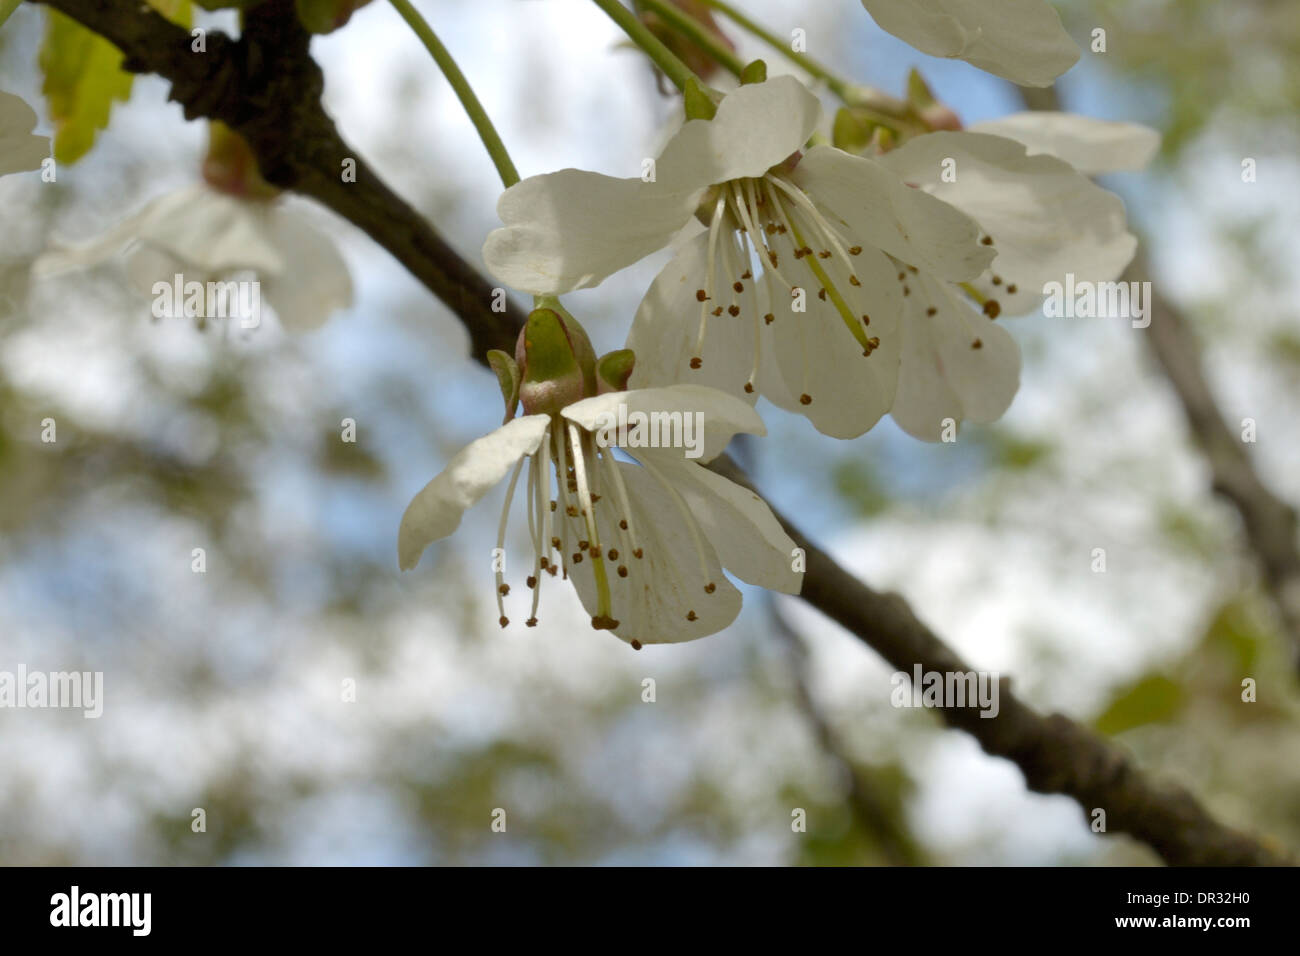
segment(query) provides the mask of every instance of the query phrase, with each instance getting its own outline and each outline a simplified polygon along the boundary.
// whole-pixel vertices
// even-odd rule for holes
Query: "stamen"
[[[509,512],[515,490],[526,456],[520,458],[514,467],[508,487],[499,523],[496,547],[498,555],[504,555],[505,534],[508,522]],[[509,589],[504,583],[504,573],[497,569],[494,573],[497,589],[496,600],[502,628],[508,624],[508,620],[505,616],[502,597]]]
[[[582,447],[582,437],[577,426],[569,422],[568,429],[579,499],[585,519],[589,540],[593,549],[591,553],[597,593],[597,614],[592,618],[593,628],[606,629],[606,622],[611,621],[611,596],[604,563],[600,552],[601,548],[593,502],[591,498]],[[581,560],[580,552],[573,557],[576,564]]]

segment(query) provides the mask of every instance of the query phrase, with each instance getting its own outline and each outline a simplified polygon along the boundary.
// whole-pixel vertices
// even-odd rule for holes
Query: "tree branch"
[[[502,313],[491,312],[491,286],[457,255],[416,212],[379,181],[343,141],[321,105],[322,76],[307,50],[308,37],[295,21],[291,0],[269,0],[247,12],[244,35],[237,41],[216,33],[208,35],[206,54],[190,53],[190,35],[132,0],[37,0],[65,13],[120,46],[130,71],[158,73],[172,82],[171,98],[181,103],[188,118],[207,117],[225,122],[249,140],[268,182],[308,195],[363,229],[409,269],[466,324],[478,360],[489,347],[511,351],[524,316],[516,307]],[[1149,844],[1171,864],[1281,864],[1291,862],[1283,851],[1270,848],[1214,820],[1184,788],[1149,781],[1124,752],[1062,715],[1039,715],[1003,687],[998,718],[981,719],[973,708],[951,708],[940,711],[948,725],[970,732],[990,754],[1007,757],[1020,767],[1031,790],[1072,795],[1084,809],[1105,808],[1110,832],[1125,832]],[[808,557],[802,598],[851,631],[900,670],[966,671],[971,669],[918,619],[901,597],[879,593],[858,581],[778,514],[784,526]],[[748,478],[724,456],[714,469],[748,487]],[[344,183],[339,174],[343,158],[357,159],[357,182]]]

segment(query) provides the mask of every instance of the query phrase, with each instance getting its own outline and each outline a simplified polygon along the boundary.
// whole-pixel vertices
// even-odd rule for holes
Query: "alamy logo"
[[[1073,273],[1066,273],[1065,282],[1047,282],[1043,288],[1044,297],[1043,314],[1049,318],[1128,318],[1134,328],[1145,328],[1150,325],[1151,295],[1151,282],[1128,282],[1076,280]]]
[[[28,672],[25,665],[19,665],[17,672],[0,671],[0,708],[42,708],[83,709],[83,717],[89,719],[99,718],[103,711],[103,672]]]
[[[603,412],[595,421],[595,437],[599,447],[642,448],[684,448],[686,458],[699,458],[703,455],[704,425],[702,412],[629,411],[625,404],[619,404],[616,412]]]
[[[56,893],[51,898],[50,925],[56,927],[130,927],[134,936],[148,936],[151,931],[151,893],[81,893],[78,885],[73,885],[68,893]]]
[[[151,289],[154,299],[151,312],[155,318],[172,318],[183,317],[212,319],[225,318],[238,318],[242,328],[255,328],[260,325],[261,309],[260,282],[256,280],[246,281],[233,280],[200,282],[196,280],[186,282],[182,274],[176,273],[171,282],[161,281],[154,283]]]
[[[923,671],[920,664],[915,664],[912,675],[899,671],[891,676],[892,691],[890,699],[892,706],[899,708],[950,708],[979,707],[981,718],[996,718],[1000,710],[999,699],[999,676],[996,672]]]

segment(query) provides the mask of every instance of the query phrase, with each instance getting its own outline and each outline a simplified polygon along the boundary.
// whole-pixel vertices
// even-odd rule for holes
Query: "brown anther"
[[[628,530],[628,522],[624,519],[620,519],[619,524],[620,529],[624,530]]]
[[[599,630],[611,630],[617,627],[620,622],[607,615],[598,615],[592,617],[592,628]]]
[[[503,615],[499,619],[499,625],[503,628],[507,627],[509,623],[509,618]]]
[[[633,550],[633,555],[638,559],[643,559],[643,551],[640,547]]]
[[[711,594],[716,591],[716,584],[712,582],[708,582],[704,587],[705,593]]]
[[[850,275],[849,280],[850,284],[854,286],[861,286],[860,280],[854,275]]]
[[[768,251],[768,257],[771,264],[774,268],[778,267],[779,261],[779,257],[775,251]]]
[[[905,297],[910,295],[910,288],[905,283],[903,289],[903,294]]]
[[[1016,284],[1012,283],[1008,285],[1006,291],[1010,294],[1016,294],[1017,290]]]
[[[571,560],[573,564],[581,563],[583,559],[583,556],[581,552],[575,552],[573,555]]]
[[[553,548],[557,550],[562,549],[562,540],[558,537],[553,537],[551,543]]]
[[[1002,284],[1002,280],[1000,276],[995,275],[991,277],[991,281],[994,286],[998,286]]]
[[[525,621],[527,627],[536,627],[538,623],[538,619],[535,617],[531,617]]]
[[[995,300],[991,299],[986,301],[983,307],[983,313],[991,319],[996,319],[1000,314],[1000,304]]]
[[[723,311],[723,307],[719,306],[712,310],[711,314],[716,317],[721,315]]]
[[[765,324],[771,324],[774,320],[775,316],[771,313],[766,313],[764,317]]]
[[[985,245],[992,245],[994,240],[991,236],[987,235],[981,239],[981,243]]]
[[[549,502],[550,511],[554,512],[557,508],[557,502],[553,500]]]
[[[866,314],[862,314],[861,318],[864,325],[865,326],[870,324],[870,317]]]
[[[907,270],[914,274],[918,273],[917,267],[911,265],[907,265]]]
[[[608,557],[610,561],[615,561],[619,558],[619,553],[617,549],[611,548],[608,552]]]
[[[692,357],[689,364],[691,369],[698,370],[702,365],[702,359],[699,357]]]
[[[973,349],[981,349],[983,344],[981,339],[977,338],[972,342],[971,347]]]
[[[526,586],[531,589],[535,588],[537,584],[537,577],[529,575],[526,579]]]
[[[589,542],[585,540],[579,540],[578,547],[580,551],[584,551],[588,550]]]
[[[641,650],[643,646],[639,640],[633,639],[630,643],[631,648],[638,651]]]
[[[693,622],[697,620],[698,618],[694,610],[689,610],[686,616],[686,619]]]
[[[825,259],[829,259],[831,256],[831,252],[828,250],[822,250],[817,253],[820,258]]]
[[[800,404],[807,405],[811,404],[812,400],[811,396],[805,393],[800,396]]]
[[[619,577],[626,578],[628,575],[628,568],[624,565],[619,565],[617,568],[617,572]]]
[[[727,311],[733,317],[737,317],[740,313],[739,307],[733,304],[729,307]]]
[[[702,302],[707,301],[708,297],[706,290],[702,289],[698,289],[696,292],[696,297],[697,301]]]
[[[741,275],[741,279],[752,279],[752,270],[747,270]]]
[[[507,583],[503,583],[498,586],[498,591],[500,595],[504,596],[509,595],[510,587]]]
[[[733,283],[733,290],[737,293],[742,293],[744,288],[742,281],[737,281]]]
[[[933,307],[927,307],[926,314],[928,316],[934,316],[937,312],[937,308]]]
[[[744,385],[744,391],[747,393],[753,393],[754,389],[752,382],[746,382]]]
[[[825,288],[821,288],[818,292],[818,296],[821,301],[826,301],[827,297],[827,292]]]
[[[906,278],[906,273],[901,271],[897,275],[897,279],[901,281]]]
[[[854,245],[848,249],[849,254],[855,256],[861,254],[862,250],[862,246],[858,246]]]
[[[804,246],[801,250],[804,256],[808,256],[813,254],[813,250],[808,246]]]

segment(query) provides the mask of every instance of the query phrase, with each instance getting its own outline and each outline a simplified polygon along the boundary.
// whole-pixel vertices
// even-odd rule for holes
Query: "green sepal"
[[[629,349],[614,350],[599,358],[596,363],[596,373],[597,395],[617,391],[625,391],[635,364],[635,353]]]
[[[509,354],[501,350],[489,350],[486,357],[489,365],[497,377],[505,407],[503,425],[514,417],[519,400],[521,374],[518,365]]]
[[[747,64],[743,69],[739,77],[741,85],[753,84],[767,81],[767,69],[765,61],[761,59],[757,59]]]
[[[710,93],[695,77],[688,80],[683,92],[685,112],[687,120],[698,119],[710,120],[716,115],[717,105]]]

